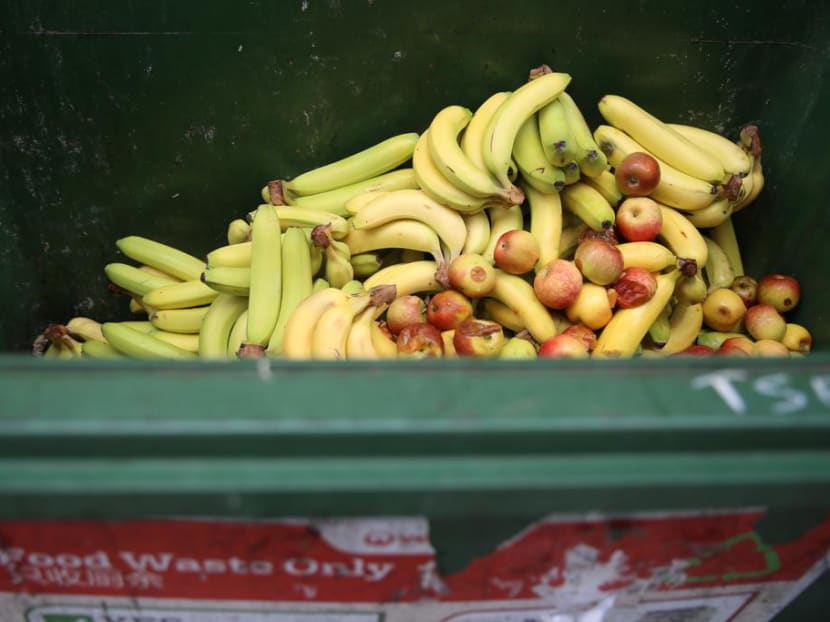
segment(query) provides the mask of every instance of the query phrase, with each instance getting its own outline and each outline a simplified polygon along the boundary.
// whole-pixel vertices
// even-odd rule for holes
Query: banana
[[[467,108],[457,105],[450,105],[443,108],[434,116],[428,129],[427,143],[432,161],[441,173],[454,185],[471,195],[477,197],[498,199],[506,203],[521,203],[522,197],[513,190],[515,186],[509,181],[503,186],[492,176],[488,169],[478,167],[466,156],[459,143],[459,137],[471,120],[474,113]]]
[[[525,182],[520,188],[525,189],[528,185],[540,192],[552,193],[561,190],[565,185],[565,174],[563,170],[557,167],[548,159],[542,146],[538,123],[538,115],[534,114],[527,118],[519,129],[514,142],[512,154],[521,175]]]
[[[149,334],[155,338],[171,344],[193,353],[198,353],[200,336],[196,334],[176,333],[154,329]]]
[[[320,277],[316,278],[312,281],[312,294],[316,293],[324,289],[331,287],[330,283],[324,278]]]
[[[112,348],[125,355],[133,357],[148,358],[183,359],[195,358],[195,354],[176,346],[157,339],[150,334],[141,332],[117,322],[104,322],[102,326],[102,332],[108,343]]]
[[[573,160],[566,163],[562,170],[563,170],[565,177],[565,182],[566,186],[573,184],[581,180],[581,172],[577,162]]]
[[[383,268],[364,281],[364,287],[368,290],[380,285],[395,285],[398,296],[421,293],[431,293],[446,289],[435,276],[439,266],[435,261],[424,260],[415,262],[396,264]]]
[[[341,287],[354,279],[354,269],[350,261],[351,257],[351,252],[349,247],[345,243],[332,239],[324,249],[325,257],[325,264],[324,268],[326,277],[332,287]]]
[[[93,341],[106,342],[101,329],[101,325],[97,320],[82,316],[77,316],[70,319],[66,324],[66,328],[72,336],[79,338],[85,341]]]
[[[663,220],[658,237],[662,239],[677,257],[696,260],[698,270],[702,270],[708,258],[708,248],[700,231],[690,222],[688,218],[673,208],[660,204]]]
[[[482,254],[487,247],[490,237],[490,220],[486,211],[482,211],[472,214],[463,215],[467,232],[464,245],[462,249],[462,254]]]
[[[708,236],[703,236],[708,249],[708,256],[707,261],[703,268],[709,291],[723,287],[730,287],[735,278],[735,274],[730,264],[728,256],[718,244]]]
[[[151,321],[147,320],[133,321],[128,320],[119,322],[121,324],[128,327],[141,332],[150,333],[158,329],[153,325]]]
[[[313,294],[313,276],[309,241],[303,230],[296,228],[289,228],[286,232],[281,245],[283,276],[282,274],[283,288],[277,320],[268,343],[267,356],[276,356],[282,353],[286,327],[293,312],[302,301]],[[324,288],[331,285],[324,280]]]
[[[131,296],[129,303],[129,311],[134,314],[145,314],[149,313],[149,310],[143,306],[140,298],[135,296]]]
[[[481,254],[489,263],[494,264],[494,252],[500,236],[507,231],[515,229],[523,229],[524,221],[522,210],[520,205],[514,205],[507,208],[499,207],[492,207],[487,210],[490,222],[490,233],[487,245],[485,249]]]
[[[336,239],[340,239],[348,233],[349,225],[346,219],[335,214],[321,210],[286,206],[261,205],[258,207],[268,207],[274,210],[279,220],[281,231],[285,231],[290,227],[313,228],[319,225],[328,225],[332,236]],[[256,214],[256,210],[249,213],[249,219],[253,222]]]
[[[156,310],[149,315],[149,320],[155,328],[172,332],[187,333],[199,333],[202,321],[209,307],[204,306],[185,309],[178,309]]]
[[[229,358],[239,358],[239,352],[245,341],[247,333],[247,320],[248,312],[246,307],[237,318],[233,325],[228,338],[227,351]]]
[[[730,217],[733,211],[733,204],[725,197],[721,197],[707,207],[693,212],[685,212],[686,217],[698,228],[711,228],[723,223],[726,219]]]
[[[372,336],[372,326],[379,316],[384,312],[388,305],[384,304],[375,307],[370,306],[356,315],[348,333],[346,347],[346,358],[350,360],[373,360],[381,357],[375,346]]]
[[[634,355],[648,331],[670,300],[675,289],[675,285],[681,274],[680,270],[674,270],[668,273],[657,275],[657,288],[654,295],[646,302],[638,306],[616,310],[608,323],[604,326],[599,335],[596,344],[592,353],[592,357],[630,357]]]
[[[585,176],[582,180],[600,193],[613,208],[616,208],[625,198],[617,184],[615,176],[610,170],[606,169],[598,175],[593,177]]]
[[[402,263],[407,263],[411,262],[420,261],[426,259],[425,255],[423,252],[411,249],[398,249],[399,255],[399,261]],[[439,261],[439,264],[447,265],[446,262]]]
[[[725,172],[725,178],[733,175],[746,176],[750,172],[752,164],[752,157],[740,145],[717,133],[696,126],[668,123],[667,126],[704,151],[719,162]]]
[[[106,265],[104,269],[106,275],[109,280],[118,287],[134,295],[140,297],[157,288],[177,283],[174,279],[157,276],[134,266],[127,264],[118,262],[114,262]]]
[[[464,220],[458,212],[442,205],[429,197],[420,190],[398,190],[383,195],[363,206],[351,219],[352,226],[356,229],[370,229],[398,219],[411,219],[419,221],[433,228],[447,249],[446,257],[448,261],[461,253],[467,234]]]
[[[681,278],[678,282],[675,288],[675,296],[678,303],[691,304],[703,303],[708,293],[708,288],[702,274],[702,269],[699,269],[694,276]]]
[[[525,329],[522,319],[506,304],[494,298],[486,297],[481,301],[482,318],[489,319],[497,322],[505,328],[516,333]]]
[[[181,280],[191,280],[198,279],[205,265],[204,261],[168,245],[140,236],[127,236],[116,241],[116,245],[123,254],[136,262],[153,267]]]
[[[311,354],[314,359],[342,360],[347,358],[348,338],[356,315],[360,313],[365,309],[388,303],[395,298],[395,286],[381,286],[348,297],[344,302],[334,304],[322,313],[314,328],[311,343]]]
[[[537,299],[532,285],[519,276],[506,273],[499,269],[495,269],[496,281],[490,296],[508,306],[519,318],[523,325],[539,344],[557,333],[556,325],[547,308]]]
[[[744,197],[738,200],[734,206],[733,213],[740,211],[750,204],[755,201],[762,190],[764,186],[765,180],[763,172],[763,168],[760,157],[755,159],[753,164],[752,171],[749,176],[749,182]]]
[[[250,225],[246,220],[239,218],[231,221],[228,226],[227,235],[228,244],[238,244],[249,240],[250,229]],[[267,198],[263,200],[267,202]]]
[[[418,137],[418,133],[403,133],[389,138],[351,155],[306,172],[282,184],[286,193],[301,196],[313,195],[337,189],[367,180],[393,170],[410,159]]]
[[[246,345],[265,347],[268,343],[277,320],[282,292],[281,241],[281,222],[277,212],[279,208],[269,205],[260,205],[252,224],[252,237],[250,279],[248,302],[248,320]]]
[[[202,276],[203,283],[208,287],[216,294],[222,293],[237,296],[246,297],[250,295],[251,271],[250,267],[234,267],[218,266],[216,267],[208,267],[204,272]]]
[[[574,153],[576,161],[582,174],[587,177],[595,177],[607,170],[608,163],[607,158],[594,139],[593,134],[577,104],[566,90],[557,97],[561,104],[575,147]]]
[[[307,238],[309,243],[309,251],[312,277],[317,276],[320,272],[323,266],[325,255],[324,249],[310,242],[310,238]]]
[[[82,356],[82,342],[74,338],[70,333],[67,326],[53,323],[49,324],[38,339],[48,341],[55,350],[51,355],[56,355],[60,358],[76,358]]]
[[[563,227],[560,238],[559,249],[559,258],[568,258],[572,257],[584,233],[590,229],[587,224],[581,223],[567,227]]]
[[[283,342],[283,353],[287,358],[296,359],[310,359],[312,355],[312,339],[317,322],[325,311],[336,304],[343,304],[347,299],[347,295],[340,288],[330,287],[318,291],[301,301],[290,315],[285,326]]]
[[[212,359],[236,358],[236,352],[229,352],[228,348],[230,333],[239,317],[246,309],[248,302],[247,298],[226,294],[220,294],[210,305],[202,323],[201,329],[198,336],[198,353],[201,358]],[[249,330],[245,335],[248,340]]]
[[[206,263],[208,268],[221,267],[250,267],[251,249],[251,241],[238,242],[240,243],[231,244],[215,249],[206,255]]]
[[[729,264],[735,276],[740,276],[745,274],[741,252],[731,216],[720,224],[710,230],[709,234],[712,240],[717,243],[727,256]]]
[[[349,233],[343,240],[349,247],[354,255],[385,249],[410,249],[428,253],[437,261],[443,261],[441,241],[434,229],[420,221],[409,219],[400,219],[369,229],[356,229],[352,227]]]
[[[381,359],[386,359],[397,358],[398,354],[397,344],[395,338],[389,335],[385,330],[381,328],[381,321],[375,321],[370,325],[373,346]]]
[[[388,194],[388,191],[369,191],[353,196],[346,204],[346,210],[350,216],[353,216],[359,212],[361,208],[375,199]]]
[[[541,193],[529,186],[522,186],[527,199],[530,220],[529,229],[539,245],[539,258],[536,264],[536,271],[540,270],[551,261],[559,257],[559,249],[562,231],[562,201],[559,193]]]
[[[691,176],[717,185],[725,179],[726,173],[720,161],[657,118],[627,98],[614,95],[606,95],[597,103],[601,114],[609,124],[626,133],[647,150],[661,160]]]
[[[653,349],[660,350],[664,347],[669,340],[671,335],[671,304],[669,303],[661,311],[648,330],[648,335]]]
[[[539,110],[537,114],[538,118],[538,125],[542,146],[549,161],[560,168],[576,158],[576,145],[560,97],[557,97]]]
[[[592,187],[585,183],[580,181],[565,187],[560,194],[563,208],[576,215],[593,230],[600,231],[613,227],[615,220],[615,212],[603,195]]]
[[[142,303],[154,309],[182,309],[210,304],[216,297],[218,293],[199,279],[195,279],[163,286],[149,291],[142,298]]]
[[[507,91],[501,91],[493,94],[484,101],[474,112],[461,137],[460,144],[463,152],[478,169],[486,170],[483,153],[483,144],[490,122],[503,103],[507,100],[511,93]]]
[[[703,312],[701,303],[692,304],[678,303],[672,311],[670,321],[670,335],[668,340],[660,350],[661,354],[669,355],[679,353],[694,344],[703,325]]]
[[[513,185],[509,177],[512,151],[516,136],[523,123],[531,116],[562,93],[571,81],[569,74],[553,72],[546,66],[542,71],[533,71],[531,79],[511,93],[498,110],[488,126],[483,143],[483,154],[486,167],[496,178],[504,189],[518,188]],[[519,205],[523,202],[518,192],[511,202]]]
[[[123,356],[120,352],[105,342],[92,340],[86,341],[82,344],[82,353],[85,358],[101,359],[122,358]]]
[[[383,266],[383,254],[374,252],[367,252],[365,253],[351,254],[350,260],[353,270],[354,275],[356,279],[364,279],[378,271]]]
[[[140,265],[139,269],[153,275],[163,278],[167,279],[174,283],[178,283],[183,282],[182,280],[156,268],[146,265]]]
[[[677,265],[677,257],[669,248],[656,242],[645,241],[619,243],[615,246],[622,253],[624,269],[635,267],[643,268],[651,272],[660,272],[667,268]]]
[[[686,211],[695,211],[709,206],[719,197],[719,190],[717,186],[687,174],[671,166],[659,158],[656,158],[660,167],[660,181],[650,196],[659,202]],[[594,132],[594,139],[606,155],[611,166],[618,167],[628,154],[636,152],[649,152],[637,142],[620,130],[608,125],[599,125]]]
[[[415,147],[412,160],[418,186],[425,194],[441,204],[464,214],[472,214],[480,212],[483,206],[489,199],[471,195],[445,176],[433,160],[429,147],[430,130],[426,129],[421,135]]]
[[[419,185],[415,171],[411,167],[391,171],[369,179],[322,193],[298,197],[286,196],[286,202],[291,206],[304,209],[320,210],[346,218],[349,214],[345,206],[350,199],[365,192],[382,191],[388,191],[400,189],[416,189]]]

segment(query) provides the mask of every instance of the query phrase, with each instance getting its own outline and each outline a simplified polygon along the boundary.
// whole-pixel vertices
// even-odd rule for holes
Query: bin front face
[[[654,2],[599,7],[543,2],[425,2],[414,16],[404,18],[393,4],[264,3],[192,2],[121,6],[89,1],[82,8],[4,2],[0,78],[5,88],[0,104],[0,199],[2,268],[9,302],[0,322],[0,349],[23,352],[46,323],[83,313],[103,318],[123,318],[124,304],[108,294],[102,266],[117,257],[113,240],[130,233],[154,236],[200,256],[221,243],[228,222],[255,207],[263,182],[278,176],[289,177],[402,131],[421,131],[438,109],[453,102],[473,108],[492,92],[517,88],[530,68],[543,62],[574,76],[570,90],[594,126],[600,119],[594,103],[606,92],[628,95],[662,118],[697,123],[734,138],[742,124],[756,123],[762,128],[768,184],[756,206],[735,218],[748,265],[755,274],[774,270],[798,275],[806,297],[796,318],[814,329],[819,350],[827,338],[822,283],[829,252],[822,240],[825,220],[821,202],[830,189],[823,112],[830,97],[822,76],[827,68],[828,8],[812,2],[787,2],[772,14],[764,5],[726,6],[714,1],[692,6]]]

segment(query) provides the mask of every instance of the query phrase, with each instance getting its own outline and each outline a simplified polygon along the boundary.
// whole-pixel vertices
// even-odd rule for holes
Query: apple
[[[629,308],[643,304],[652,298],[657,289],[657,282],[655,277],[649,270],[639,267],[631,267],[623,271],[618,280],[614,283],[612,287],[617,294],[616,306],[620,308]]]
[[[495,286],[496,276],[495,270],[489,261],[479,254],[463,254],[454,258],[448,267],[448,284],[469,298],[482,298],[488,296]]]
[[[541,303],[550,309],[559,310],[564,309],[571,305],[576,298],[583,285],[583,276],[573,261],[562,259],[555,259],[549,262],[538,271],[534,277],[533,286],[535,294]]]
[[[396,344],[399,358],[438,358],[443,356],[443,340],[440,330],[431,324],[424,322],[422,323],[410,324],[404,327],[397,336]]]
[[[584,283],[573,303],[566,308],[566,315],[569,320],[575,323],[581,323],[594,330],[598,330],[606,325],[612,317],[614,304],[613,295],[604,287],[591,283]]]
[[[787,323],[784,337],[780,340],[793,352],[807,353],[811,351],[813,338],[811,333],[805,326],[795,323]]]
[[[596,344],[598,338],[596,332],[584,324],[573,324],[561,332],[577,337],[582,340],[589,352],[593,350]]]
[[[498,358],[509,359],[534,359],[538,356],[535,344],[529,339],[519,336],[514,335],[506,340],[498,355]]]
[[[427,302],[426,321],[441,330],[447,330],[456,328],[463,321],[473,315],[472,301],[459,291],[452,289],[447,289],[434,294]]]
[[[780,341],[772,339],[758,339],[753,345],[753,355],[760,357],[790,357],[790,349]]]
[[[694,344],[689,346],[685,349],[671,356],[705,356],[714,354],[715,350],[709,346],[701,344]]]
[[[386,326],[392,335],[396,335],[406,326],[413,324],[422,323],[426,321],[426,304],[423,299],[415,295],[404,295],[394,299],[390,304],[386,312]]]
[[[751,337],[757,341],[768,339],[778,341],[782,340],[786,332],[786,321],[783,315],[776,310],[771,304],[765,303],[758,303],[749,307],[744,316],[744,327]]]
[[[495,265],[502,270],[511,274],[520,275],[531,271],[535,266],[539,258],[540,250],[537,239],[529,231],[522,229],[511,229],[501,234],[496,243],[493,253]]]
[[[573,262],[586,279],[598,285],[609,285],[617,280],[623,271],[624,265],[623,255],[615,245],[595,237],[590,237],[581,241],[576,249]]]
[[[772,273],[764,276],[758,281],[757,296],[758,302],[772,304],[779,312],[784,313],[795,307],[798,303],[800,299],[800,285],[798,280],[792,276],[776,273]]]
[[[649,197],[643,196],[626,198],[618,207],[615,221],[617,229],[622,237],[629,241],[653,241],[657,236],[662,228],[663,216],[659,204]]]
[[[647,196],[656,188],[660,181],[661,173],[658,161],[648,153],[642,152],[633,152],[626,156],[615,170],[615,177],[617,185],[623,194],[627,196]]]
[[[726,332],[734,331],[746,312],[746,307],[738,294],[726,287],[720,287],[711,291],[702,303],[703,319],[704,324],[713,330]]]
[[[505,336],[501,325],[495,321],[469,317],[460,323],[455,329],[453,344],[459,356],[469,356],[483,358],[492,358],[498,356],[505,342]]]
[[[589,351],[584,342],[579,337],[569,334],[563,332],[548,338],[540,344],[538,355],[541,358],[574,358],[583,359],[590,357]]]
[[[757,303],[757,294],[758,282],[752,277],[748,275],[741,275],[735,277],[730,287],[734,291],[739,295],[744,302],[745,306],[748,308]]]
[[[754,343],[748,337],[742,336],[736,336],[725,339],[721,344],[717,350],[718,355],[735,356],[754,356]]]

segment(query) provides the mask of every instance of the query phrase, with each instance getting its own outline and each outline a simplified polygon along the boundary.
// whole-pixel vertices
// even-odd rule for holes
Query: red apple
[[[657,289],[657,284],[655,276],[649,270],[639,267],[631,267],[623,271],[620,277],[613,285],[613,289],[617,294],[616,306],[620,308],[629,308],[643,304],[652,298]]]
[[[770,340],[781,341],[785,335],[786,329],[786,321],[783,315],[776,310],[771,304],[765,303],[758,303],[749,307],[744,316],[744,327],[753,339],[758,340]]]
[[[495,321],[469,317],[463,321],[456,327],[453,342],[456,351],[459,356],[469,356],[483,358],[497,357],[504,345],[505,339],[502,326]]]
[[[693,344],[685,349],[673,355],[674,356],[705,356],[714,354],[715,350],[711,347],[706,345],[698,344]]]
[[[563,332],[564,334],[568,334],[576,337],[582,340],[589,352],[593,350],[596,344],[598,338],[596,332],[589,327],[583,324],[573,324],[567,327]]]
[[[662,227],[663,216],[659,205],[649,197],[639,196],[625,199],[618,208],[615,221],[617,229],[623,238],[629,241],[653,241],[659,233]]]
[[[572,260],[554,259],[544,266],[534,277],[533,285],[536,296],[547,308],[558,310],[565,309],[573,303],[583,285],[583,276]]]
[[[654,190],[659,183],[661,176],[660,167],[658,161],[648,153],[640,152],[633,152],[626,156],[615,170],[615,177],[618,187],[625,196],[647,196]]]
[[[747,308],[757,303],[757,293],[758,283],[754,278],[748,275],[741,275],[735,277],[729,288],[734,291],[740,296]]]
[[[780,341],[771,339],[758,339],[753,345],[753,355],[760,357],[790,357],[790,349]]]
[[[453,289],[447,289],[437,293],[430,298],[427,304],[426,318],[428,322],[442,331],[456,328],[463,321],[473,315],[473,308],[470,299],[460,292]]]
[[[723,341],[717,350],[718,355],[737,356],[753,356],[754,352],[754,343],[747,337],[738,336],[734,337],[729,337]]]
[[[424,322],[405,326],[398,335],[396,341],[399,358],[437,358],[443,356],[443,339],[440,330],[431,324]]]
[[[448,268],[448,281],[450,286],[459,291],[469,298],[482,298],[487,296],[491,293],[496,281],[496,275],[495,270],[489,261],[479,254],[462,254],[453,259]]]
[[[506,272],[517,275],[524,274],[532,270],[538,261],[540,252],[538,241],[530,232],[522,229],[513,229],[504,232],[499,238],[493,252],[494,261],[496,266]]]
[[[795,307],[798,303],[800,299],[800,285],[798,280],[794,277],[777,273],[772,273],[764,276],[758,281],[757,296],[758,302],[770,304],[776,308],[779,312],[784,313]]]
[[[549,338],[541,343],[538,354],[539,358],[589,358],[589,351],[584,342],[579,337],[563,332]]]
[[[413,324],[422,323],[426,321],[426,304],[423,299],[415,295],[405,295],[396,298],[391,302],[386,312],[386,326],[392,335],[396,335],[406,326]]]
[[[575,252],[574,263],[585,278],[593,283],[600,285],[609,285],[617,280],[623,271],[624,263],[623,255],[616,246],[601,239],[591,237],[580,242]]]

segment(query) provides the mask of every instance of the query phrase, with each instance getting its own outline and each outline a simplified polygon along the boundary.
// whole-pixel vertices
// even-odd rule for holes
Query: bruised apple
[[[396,342],[399,358],[437,358],[443,356],[443,338],[440,330],[431,324],[424,322],[407,325],[398,333]]]
[[[458,355],[485,358],[497,357],[504,345],[505,339],[502,327],[499,323],[491,320],[470,317],[461,322],[455,329],[453,344]]]
[[[589,351],[584,342],[574,335],[563,332],[548,338],[540,344],[538,355],[541,358],[578,358],[583,359],[589,357]]]
[[[412,324],[421,323],[426,321],[426,305],[423,299],[414,295],[404,295],[394,299],[390,304],[386,312],[386,326],[393,335],[397,335],[405,326]]]
[[[630,267],[624,271],[612,287],[617,293],[616,306],[620,308],[629,308],[643,304],[652,298],[656,292],[657,288],[657,282],[655,276],[649,271],[640,267]]]
[[[495,270],[491,263],[481,255],[469,253],[456,256],[448,266],[448,280],[451,287],[459,291],[469,298],[482,298],[488,296],[495,286],[496,280]]]
[[[427,304],[426,320],[440,330],[447,330],[456,328],[461,322],[472,316],[473,312],[472,302],[462,293],[453,289],[448,289],[439,292],[432,296]]]

